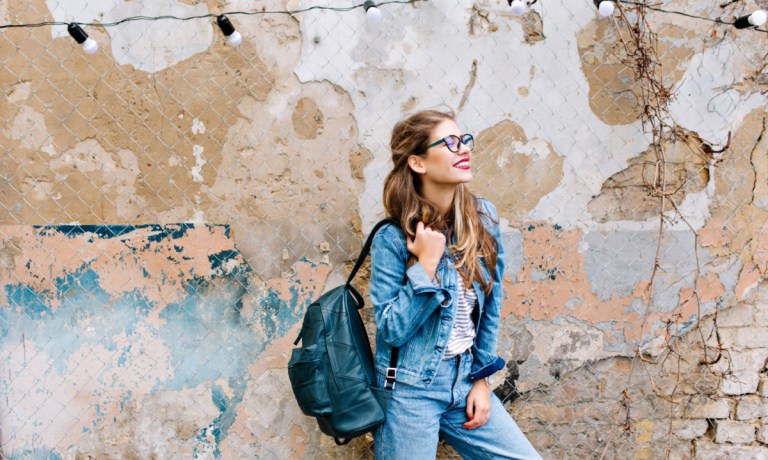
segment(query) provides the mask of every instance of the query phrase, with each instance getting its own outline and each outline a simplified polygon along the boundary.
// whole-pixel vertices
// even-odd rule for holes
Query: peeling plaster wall
[[[455,111],[459,125],[477,137],[474,190],[499,208],[507,261],[499,352],[509,363],[505,391],[532,395],[562,407],[562,376],[589,372],[591,362],[608,374],[639,349],[650,357],[663,354],[668,333],[690,335],[700,317],[750,302],[768,269],[768,157],[765,34],[737,32],[718,26],[706,30],[695,20],[651,13],[665,82],[678,90],[670,108],[684,135],[666,147],[669,168],[663,180],[679,207],[667,207],[666,229],[659,241],[659,201],[644,188],[654,154],[640,121],[631,73],[614,54],[617,30],[589,7],[564,1],[538,3],[520,19],[510,14],[505,2],[460,0],[383,6],[384,24],[369,28],[361,11],[232,17],[245,42],[236,51],[226,45],[213,20],[131,22],[112,28],[87,27],[102,49],[92,57],[84,55],[61,26],[4,30],[0,38],[0,166],[4,180],[0,194],[0,376],[3,382],[0,428],[3,455],[10,457],[238,457],[313,458],[337,452],[293,403],[284,369],[300,317],[309,301],[344,278],[364,236],[382,215],[381,188],[390,166],[388,143],[391,126],[409,112],[431,107]],[[110,22],[132,15],[192,15],[253,9],[250,1],[32,1],[22,6],[0,1],[2,23],[54,21]],[[677,0],[669,8],[712,16],[712,5]],[[724,146],[730,134],[731,146],[722,156],[701,155],[701,140]],[[314,1],[265,2],[265,9],[298,9]],[[661,260],[652,291],[648,289],[657,246]],[[509,408],[525,421],[535,416],[519,403]],[[352,445],[355,452],[368,448],[365,438]],[[734,351],[734,363],[750,355]]]
[[[5,255],[4,288],[2,293],[0,366],[3,380],[2,443],[5,456],[22,459],[30,447],[44,447],[61,456],[76,451],[79,455],[147,457],[218,455],[233,423],[253,409],[262,417],[261,405],[242,404],[246,394],[263,376],[266,350],[285,336],[295,336],[295,324],[311,299],[321,293],[331,266],[302,260],[294,263],[290,271],[275,279],[260,279],[235,248],[229,226],[184,225],[4,227],[1,241]]]

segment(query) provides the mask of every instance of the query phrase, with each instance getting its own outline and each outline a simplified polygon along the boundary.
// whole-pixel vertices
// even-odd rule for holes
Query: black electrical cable
[[[673,14],[700,20],[704,20],[719,24],[730,25],[734,25],[736,22],[729,22],[719,18],[710,18],[691,14],[680,11],[663,9],[652,4],[627,0],[615,0],[618,2],[625,4],[636,6],[641,6],[649,9],[655,11],[669,14]],[[756,28],[751,28],[751,29],[759,32],[768,33],[768,30]]]
[[[293,10],[273,10],[251,11],[235,11],[219,13],[212,13],[183,17],[170,15],[156,16],[135,16],[124,18],[118,21],[102,23],[92,22],[76,22],[46,21],[37,23],[19,24],[6,24],[0,25],[0,29],[13,28],[30,28],[48,26],[67,26],[72,23],[82,26],[95,27],[113,27],[127,22],[142,21],[174,20],[185,21],[197,19],[216,18],[221,14],[229,16],[244,15],[261,15],[276,14],[293,15],[316,10],[324,10],[340,12],[346,12],[363,7],[364,3],[354,5],[346,7],[319,6],[317,5],[301,9]],[[425,2],[429,0],[386,0],[376,3],[376,7],[391,4],[413,4],[419,2]]]
[[[142,21],[173,20],[185,21],[197,19],[215,18],[222,14],[229,16],[244,15],[259,15],[276,14],[293,15],[316,10],[324,10],[340,12],[345,12],[364,7],[364,3],[344,7],[320,6],[316,5],[301,9],[292,10],[235,11],[219,13],[213,13],[184,17],[170,15],[158,16],[136,16],[124,18],[115,22],[102,23],[72,22],[82,26],[106,28],[116,26],[127,22]],[[614,0],[624,4],[644,7],[654,11],[669,14],[673,14],[695,19],[726,25],[733,25],[736,23],[717,18],[710,18],[674,10],[668,10],[649,3],[626,0]],[[0,25],[0,29],[13,28],[30,28],[48,26],[68,26],[70,22],[52,21],[23,24],[8,24]],[[429,0],[386,0],[376,3],[376,6],[391,4],[412,4]],[[750,29],[768,34],[768,30],[755,27]],[[537,0],[533,0],[528,5],[534,4]]]

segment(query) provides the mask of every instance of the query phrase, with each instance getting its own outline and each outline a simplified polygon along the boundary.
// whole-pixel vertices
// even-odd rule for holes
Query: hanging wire
[[[197,19],[216,18],[220,13],[228,16],[243,15],[261,15],[276,14],[293,15],[316,10],[324,10],[340,12],[346,12],[364,7],[364,3],[344,7],[322,6],[317,5],[295,10],[234,11],[219,13],[212,13],[183,17],[171,15],[155,16],[132,16],[117,21],[104,23],[90,22],[71,22],[83,26],[104,28],[116,26],[127,22],[140,21],[175,20],[184,21]],[[621,3],[636,6],[641,6],[657,12],[678,15],[725,25],[733,25],[736,23],[727,21],[720,18],[711,18],[673,10],[664,9],[649,3],[626,0],[615,0]],[[11,24],[0,25],[0,29],[13,28],[30,28],[48,26],[68,26],[70,22],[53,21],[46,21],[35,23]],[[429,0],[386,0],[381,2],[377,2],[375,6],[381,6],[389,4],[413,4]],[[768,34],[768,30],[756,28],[750,29]],[[533,5],[537,0],[527,2],[528,6]]]
[[[728,25],[733,25],[736,23],[727,21],[720,18],[712,18],[695,15],[681,11],[664,9],[649,3],[632,1],[633,0],[615,0],[618,2],[625,4],[644,7],[654,11],[668,14],[672,14],[686,17],[701,20],[703,20],[719,24]],[[756,28],[755,27],[751,29],[759,32],[768,33],[768,30]]]
[[[47,26],[67,26],[72,23],[82,26],[95,27],[113,27],[124,23],[138,21],[147,21],[170,20],[186,21],[198,19],[215,18],[222,14],[229,16],[244,15],[267,15],[274,14],[293,15],[307,12],[315,10],[325,10],[339,12],[348,12],[359,8],[363,8],[364,3],[358,4],[346,7],[322,6],[317,5],[295,10],[272,10],[250,11],[234,11],[219,13],[212,13],[183,17],[171,15],[153,16],[135,16],[127,17],[117,21],[101,23],[97,22],[77,22],[47,21],[35,23],[9,24],[0,25],[0,29],[13,28],[31,28]],[[391,4],[414,4],[420,2],[425,2],[429,0],[386,0],[376,3],[376,7]]]

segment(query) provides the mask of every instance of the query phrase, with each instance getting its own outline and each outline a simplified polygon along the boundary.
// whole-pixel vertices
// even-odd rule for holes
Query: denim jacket
[[[452,267],[452,260],[446,249],[437,267],[436,275],[439,285],[434,284],[418,261],[406,270],[409,255],[404,234],[398,226],[388,224],[380,229],[373,239],[370,290],[376,324],[376,348],[375,365],[378,372],[385,374],[388,366],[392,347],[400,347],[396,381],[424,388],[432,382],[448,342],[457,308],[457,282],[458,270]],[[472,381],[489,376],[504,367],[504,360],[496,355],[496,349],[502,299],[503,251],[498,223],[498,214],[492,203],[479,198],[478,205],[493,221],[480,213],[481,220],[487,231],[495,238],[498,248],[497,262],[492,274],[494,280],[491,292],[488,296],[478,281],[472,282],[479,301],[474,314],[476,336],[472,348],[473,362],[470,377]],[[488,279],[489,271],[481,258],[481,273]]]

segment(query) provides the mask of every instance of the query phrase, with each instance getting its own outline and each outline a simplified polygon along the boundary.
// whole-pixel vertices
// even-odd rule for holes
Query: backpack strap
[[[351,287],[351,282],[369,254],[375,234],[386,224],[391,224],[399,227],[399,222],[392,218],[385,218],[377,223],[371,231],[350,274],[345,286],[353,295],[358,303],[358,309],[364,305],[362,297],[355,289]],[[384,388],[388,390],[394,390],[397,371],[397,364],[399,356],[399,347],[393,347],[391,351],[389,366],[386,371]]]
[[[349,286],[360,268],[369,254],[375,234],[386,224],[392,224],[399,227],[399,223],[394,219],[390,218],[386,218],[378,222],[371,231],[359,255],[355,265],[350,274],[346,283],[347,286]]]
[[[399,347],[392,347],[391,352],[389,366],[386,370],[385,380],[384,385],[384,389],[390,390],[394,389],[396,381],[397,369],[397,364],[399,356]]]

